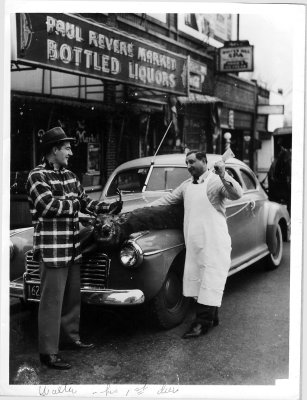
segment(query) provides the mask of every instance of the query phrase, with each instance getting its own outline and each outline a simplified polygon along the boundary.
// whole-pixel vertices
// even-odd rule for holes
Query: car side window
[[[232,168],[226,167],[226,172],[234,179],[239,183],[242,188],[242,184],[237,174]]]
[[[254,190],[258,187],[257,186],[255,179],[251,176],[253,175],[250,174],[246,171],[241,169],[240,171],[241,173],[242,179],[244,183],[245,189],[248,190]]]

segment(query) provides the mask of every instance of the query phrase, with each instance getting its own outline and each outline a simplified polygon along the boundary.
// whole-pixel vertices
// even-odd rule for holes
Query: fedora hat
[[[76,141],[76,139],[71,137],[67,137],[65,133],[61,127],[54,127],[44,133],[41,139],[41,148],[45,148],[50,145],[60,142],[67,141]]]

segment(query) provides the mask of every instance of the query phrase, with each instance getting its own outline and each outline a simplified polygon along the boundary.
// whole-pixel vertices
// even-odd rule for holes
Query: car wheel
[[[149,302],[150,313],[155,322],[160,328],[169,329],[181,323],[183,320],[188,310],[190,303],[190,299],[182,295],[183,268],[180,269],[173,266],[169,271],[164,282],[162,287],[157,295]]]
[[[278,224],[276,228],[276,246],[274,252],[269,252],[271,253],[267,256],[266,263],[266,268],[270,270],[276,269],[280,264],[282,259],[283,253],[283,238],[281,228],[279,224]]]

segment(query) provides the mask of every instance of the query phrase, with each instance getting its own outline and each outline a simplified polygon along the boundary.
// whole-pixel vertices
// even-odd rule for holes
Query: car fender
[[[24,262],[25,253],[33,247],[33,226],[28,228],[23,228],[10,231],[10,240],[13,247],[12,250],[12,254],[10,260],[10,280],[16,279],[22,276],[25,271],[25,260]]]
[[[142,249],[144,253],[155,252],[162,252],[168,249],[185,244],[184,243],[183,231],[178,229],[162,229],[160,230],[152,230],[141,233],[135,233],[130,236],[130,238],[134,239],[137,243]]]
[[[152,276],[153,279],[147,279],[142,283],[147,287],[144,287],[146,300],[148,300],[153,297],[158,293],[162,286],[169,270],[174,265],[176,266],[176,260],[182,262],[181,256],[185,249],[184,240],[182,231],[173,229],[166,229],[164,230],[148,231],[141,234],[135,234],[131,235],[131,239],[135,241],[142,250],[143,256],[143,262],[139,267],[146,276]]]
[[[276,233],[278,224],[280,224],[282,230],[283,238],[284,240],[288,240],[289,232],[289,228],[290,222],[289,215],[287,211],[285,206],[274,202],[268,201],[265,205],[265,213],[267,217],[266,240],[267,245],[270,252],[274,253],[277,243]]]

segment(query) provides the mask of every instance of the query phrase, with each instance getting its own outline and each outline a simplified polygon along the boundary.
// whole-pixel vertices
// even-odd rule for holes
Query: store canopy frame
[[[178,96],[177,98],[178,102],[182,105],[189,104],[207,104],[224,103],[222,102],[224,101],[217,97],[195,93],[190,93],[188,97],[182,96]]]

